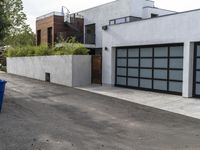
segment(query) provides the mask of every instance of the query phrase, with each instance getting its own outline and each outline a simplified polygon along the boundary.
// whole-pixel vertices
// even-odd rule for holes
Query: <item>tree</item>
[[[22,44],[23,45],[27,43],[31,43],[33,44],[34,35],[29,26],[25,23],[26,19],[27,19],[25,14],[23,11],[23,5],[22,0],[1,0],[0,5],[1,5],[0,8],[1,9],[0,11],[2,15],[0,16],[2,19],[1,28],[0,26],[1,37],[4,43],[4,44],[11,45],[15,44],[18,45]]]
[[[8,36],[5,38],[5,42],[6,44],[14,47],[18,47],[30,45],[36,45],[36,40],[35,35],[32,31],[29,26],[26,26],[22,28],[21,31],[14,34],[12,34]]]
[[[7,33],[9,26],[10,28],[10,24],[7,17],[6,13],[5,9],[6,11],[5,6],[5,0],[1,0],[0,3],[0,13],[1,11],[0,16],[0,47],[3,43],[3,39],[4,39],[6,35],[6,31]]]

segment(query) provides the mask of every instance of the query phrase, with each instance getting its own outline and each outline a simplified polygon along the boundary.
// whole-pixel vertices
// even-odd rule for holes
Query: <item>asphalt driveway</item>
[[[62,86],[52,84],[16,76],[4,74],[0,74],[0,78],[8,81],[6,92],[5,103],[3,111],[0,115],[0,150],[199,150],[200,146],[200,120],[195,119],[172,113],[117,99]]]

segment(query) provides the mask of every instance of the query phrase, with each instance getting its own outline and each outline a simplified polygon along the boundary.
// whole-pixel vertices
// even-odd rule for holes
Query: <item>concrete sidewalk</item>
[[[76,88],[94,93],[95,93],[112,97],[117,98],[128,101],[152,107],[171,112],[176,113],[195,118],[200,119],[200,99],[188,98],[184,98],[180,96],[167,94],[164,94],[152,92],[143,91],[130,89],[115,87],[102,86],[96,85],[91,85],[93,86],[83,87],[78,87]]]

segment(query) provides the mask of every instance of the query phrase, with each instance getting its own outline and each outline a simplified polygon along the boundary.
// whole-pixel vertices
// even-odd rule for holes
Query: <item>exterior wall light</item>
[[[105,31],[108,30],[108,26],[106,25],[107,26],[103,26],[102,29],[103,30]]]

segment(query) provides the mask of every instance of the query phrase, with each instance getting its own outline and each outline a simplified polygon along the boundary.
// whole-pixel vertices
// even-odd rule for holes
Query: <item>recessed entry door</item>
[[[183,44],[177,44],[175,45],[149,46],[142,47],[134,47],[116,48],[116,74],[115,85],[123,87],[134,88],[147,90],[164,92],[178,94],[182,94],[183,66]]]
[[[92,83],[95,84],[102,84],[102,56],[100,55],[92,55]]]
[[[196,97],[200,97],[200,43],[196,43],[198,44],[195,44],[195,48],[194,61],[194,82],[193,86],[194,84],[193,91],[193,96]]]

